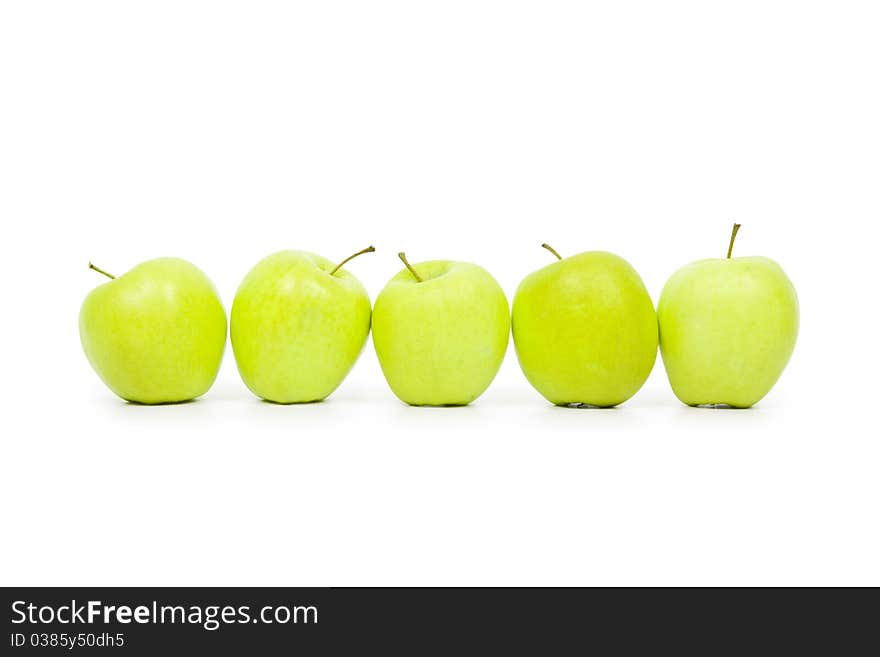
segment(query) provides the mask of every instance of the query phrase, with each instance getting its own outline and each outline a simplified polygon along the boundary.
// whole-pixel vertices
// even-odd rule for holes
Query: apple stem
[[[562,258],[556,250],[548,244],[544,242],[541,246],[552,253],[554,255],[560,260],[562,260]]]
[[[410,264],[407,259],[404,252],[399,252],[398,256],[419,284],[424,281]]]
[[[335,274],[342,266],[354,258],[360,255],[373,252],[376,250],[374,246],[370,246],[358,252],[351,255],[339,263],[330,273],[331,276]]]
[[[734,224],[727,254],[727,259],[731,259],[735,240],[738,232],[742,225],[738,223],[734,223]]]
[[[115,279],[116,277],[100,268],[89,262],[89,269],[93,270],[111,279]]]

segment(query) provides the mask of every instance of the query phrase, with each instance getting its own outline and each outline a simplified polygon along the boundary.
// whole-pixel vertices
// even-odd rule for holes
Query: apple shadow
[[[132,400],[122,400],[122,406],[147,407],[179,406],[191,405],[200,402],[201,398],[192,399],[177,401],[172,401],[153,403],[145,403]]]
[[[600,406],[583,403],[567,403],[565,404],[555,404],[551,407],[554,408],[568,410],[581,411],[585,410],[590,411],[614,411],[619,410],[619,406]]]
[[[418,409],[465,409],[474,407],[472,403],[466,404],[411,404],[404,402],[400,402],[404,407]]]
[[[699,410],[718,411],[748,411],[753,409],[753,407],[739,407],[724,403],[717,404],[700,404],[687,406],[691,408]]]
[[[290,406],[290,407],[297,406],[304,406],[322,404],[328,401],[325,399],[319,399],[296,402],[279,402],[261,398],[257,399],[258,403],[281,407]]]

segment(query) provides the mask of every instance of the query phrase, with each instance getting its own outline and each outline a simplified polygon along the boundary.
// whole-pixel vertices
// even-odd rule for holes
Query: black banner
[[[487,653],[509,648],[541,655],[583,653],[628,654],[666,650],[707,654],[730,650],[787,653],[800,644],[826,654],[857,654],[879,642],[869,630],[876,622],[879,600],[875,589],[507,589],[191,588],[3,588],[5,654],[201,654],[209,650],[256,655],[369,653],[418,655],[440,649],[456,654]]]

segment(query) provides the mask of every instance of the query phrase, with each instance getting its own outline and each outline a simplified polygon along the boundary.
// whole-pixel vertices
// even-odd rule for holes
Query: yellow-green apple
[[[649,375],[656,359],[658,340],[657,318],[652,301],[639,275],[626,260],[607,252],[587,252],[562,259],[552,248],[544,244],[559,260],[525,277],[516,291],[513,306],[513,338],[520,365],[528,381],[549,401],[558,405],[578,405],[610,407],[623,403],[639,390]]]
[[[406,267],[390,280],[376,299],[373,321],[373,341],[382,370],[394,394],[404,402],[413,405],[441,406],[466,405],[478,398],[488,387],[497,373],[505,354],[509,338],[509,307],[501,285],[484,269],[471,263],[435,260],[410,265],[402,252],[400,256]]]
[[[731,257],[739,225],[735,223],[726,258],[708,259],[695,262],[678,270],[665,285],[658,306],[661,352],[671,387],[678,398],[687,405],[727,406],[740,408],[751,407],[769,392],[781,375],[793,352],[799,328],[799,309],[797,296],[792,283],[778,264],[767,257]]]
[[[375,250],[372,245],[337,264],[311,252],[291,250],[277,252],[257,263],[244,278],[235,296],[231,312],[230,335],[238,370],[246,386],[257,396],[276,403],[301,403],[323,400],[337,388],[354,365],[364,345],[370,329],[371,307],[367,292],[358,279],[341,267],[353,257]]]
[[[90,264],[91,268],[113,279],[93,290],[83,302],[79,318],[80,338],[87,358],[98,375],[111,390],[125,400],[146,404],[182,402],[199,397],[209,390],[217,375],[226,343],[226,315],[215,287],[203,272],[187,261],[176,258],[159,258],[144,262],[117,278]]]

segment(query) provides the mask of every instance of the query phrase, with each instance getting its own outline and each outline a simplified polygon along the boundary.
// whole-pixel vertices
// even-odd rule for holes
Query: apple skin
[[[485,269],[470,263],[438,260],[418,263],[412,266],[424,280],[419,283],[407,269],[402,270],[388,282],[376,299],[373,318],[373,341],[382,370],[394,394],[405,403],[418,406],[450,406],[467,405],[475,400],[487,389],[501,366],[509,340],[510,323],[508,302],[501,287]]]
[[[145,404],[174,403],[197,398],[209,390],[218,373],[226,343],[226,315],[215,287],[203,272],[187,261],[176,258],[158,258],[141,263],[125,274],[94,289],[83,302],[79,317],[80,337],[85,354],[96,373],[113,392],[125,400]]]
[[[353,366],[362,350],[370,330],[371,306],[367,291],[354,275],[341,268],[331,276],[335,263],[316,254],[304,251],[284,250],[266,257],[251,269],[238,288],[231,311],[230,334],[238,370],[246,386],[260,398],[281,404],[302,403],[323,400],[339,386]]]
[[[778,264],[765,256],[725,259],[707,259],[690,264],[677,271],[664,286],[658,307],[661,353],[671,386],[676,396],[686,405],[726,405],[738,408],[748,408],[760,401],[772,388],[784,370],[794,350],[799,326],[799,306],[794,286]]]
[[[513,304],[513,338],[521,369],[532,386],[551,403],[559,405],[580,404],[602,407],[617,406],[633,396],[642,386],[651,372],[656,359],[658,340],[657,318],[652,301],[639,275],[627,261],[611,253],[595,251],[583,253],[557,261],[527,276],[518,287]]]

